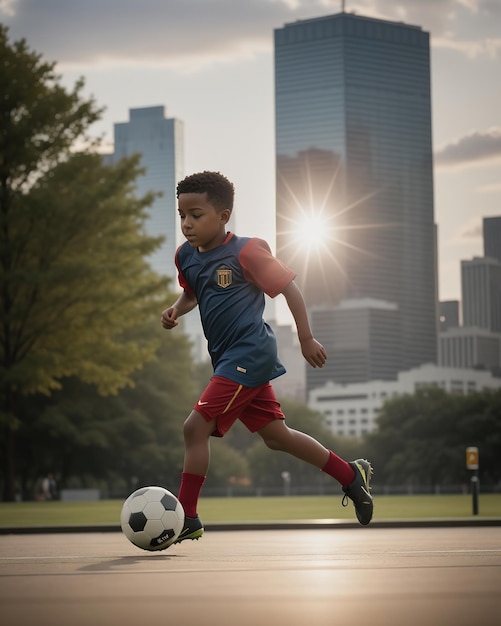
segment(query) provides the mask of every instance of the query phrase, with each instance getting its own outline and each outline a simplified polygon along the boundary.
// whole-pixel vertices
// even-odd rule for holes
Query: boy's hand
[[[302,354],[308,363],[313,367],[323,367],[327,359],[327,355],[324,348],[317,340],[311,337],[300,341]]]
[[[162,311],[161,322],[164,329],[171,329],[178,325],[177,319],[178,311],[176,307],[171,307]]]

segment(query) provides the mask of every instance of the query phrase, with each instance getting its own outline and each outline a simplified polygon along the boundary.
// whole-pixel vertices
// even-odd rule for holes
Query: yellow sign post
[[[472,503],[473,515],[478,515],[478,506],[479,484],[478,476],[479,462],[479,454],[478,447],[466,447],[466,466],[468,470],[472,471],[471,481],[472,493]]]
[[[478,447],[466,447],[466,465],[467,469],[472,470],[479,470],[479,462]]]

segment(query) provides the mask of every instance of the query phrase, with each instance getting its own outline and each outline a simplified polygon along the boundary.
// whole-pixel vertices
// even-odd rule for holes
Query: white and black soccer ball
[[[175,542],[183,528],[185,515],[182,505],[176,497],[171,492],[164,488],[156,486],[147,486],[139,489],[132,493],[123,504],[121,515],[121,527],[124,534],[133,544],[142,549],[150,551],[156,551],[166,549]]]

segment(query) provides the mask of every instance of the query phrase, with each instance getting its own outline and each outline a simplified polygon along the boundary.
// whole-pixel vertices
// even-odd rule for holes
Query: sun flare
[[[312,212],[304,215],[295,222],[292,233],[296,245],[300,247],[306,247],[310,249],[316,249],[323,248],[336,237],[334,233],[335,229],[331,219],[327,219],[319,213]]]

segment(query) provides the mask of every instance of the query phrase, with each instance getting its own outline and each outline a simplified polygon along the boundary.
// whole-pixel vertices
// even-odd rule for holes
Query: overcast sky
[[[0,0],[0,20],[10,28],[10,39],[26,38],[30,47],[56,63],[64,84],[70,88],[81,75],[86,79],[85,95],[93,95],[97,103],[106,109],[101,121],[92,129],[111,145],[114,122],[127,121],[129,108],[165,104],[167,116],[182,119],[185,129],[185,173],[213,168],[226,174],[236,184],[236,229],[238,234],[264,237],[274,247],[274,137],[273,30],[291,21],[339,13],[342,0]],[[435,218],[439,228],[439,293],[441,299],[460,299],[460,260],[482,255],[481,217],[501,215],[501,0],[346,0],[346,10],[366,16],[387,19],[420,26],[431,34],[433,130],[435,161]]]

